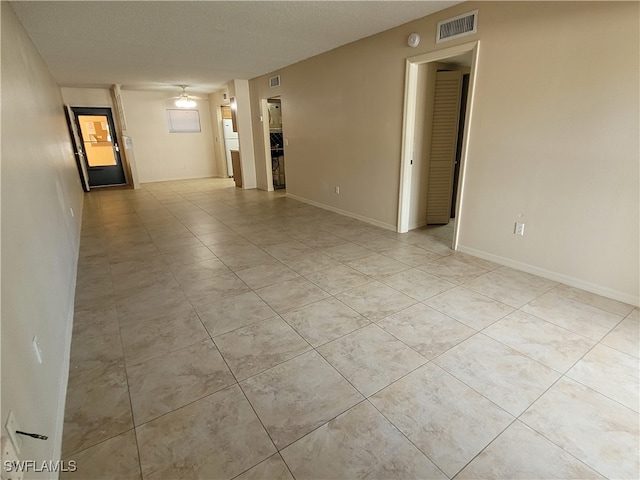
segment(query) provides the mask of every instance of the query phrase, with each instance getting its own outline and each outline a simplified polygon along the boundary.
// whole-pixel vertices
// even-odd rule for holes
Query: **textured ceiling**
[[[249,79],[449,7],[461,1],[388,1],[119,1],[11,1],[12,6],[61,86],[104,87],[116,83],[131,89],[175,89],[174,85],[187,84],[192,92],[211,93],[233,78]]]

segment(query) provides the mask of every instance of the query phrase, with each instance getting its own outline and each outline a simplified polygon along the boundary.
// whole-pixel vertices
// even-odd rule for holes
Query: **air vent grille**
[[[436,41],[437,43],[468,35],[475,34],[477,30],[477,16],[478,10],[443,21],[437,23],[437,36]]]
[[[278,76],[271,77],[269,80],[269,84],[271,88],[275,87],[280,86],[280,75],[276,75]]]

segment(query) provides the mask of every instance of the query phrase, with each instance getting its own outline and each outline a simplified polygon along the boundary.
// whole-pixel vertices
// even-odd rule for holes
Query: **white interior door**
[[[448,224],[450,217],[454,171],[458,134],[463,72],[459,71],[441,71],[436,73],[436,84],[434,102],[433,122],[428,177],[427,206],[427,224]]]

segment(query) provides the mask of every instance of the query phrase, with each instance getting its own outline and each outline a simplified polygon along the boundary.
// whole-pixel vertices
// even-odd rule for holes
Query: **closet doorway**
[[[282,103],[280,97],[272,97],[263,102],[263,117],[265,136],[265,153],[267,165],[267,181],[269,186],[272,186],[273,190],[286,189],[285,161],[285,157],[282,116]],[[268,142],[267,139],[267,130],[268,132]],[[269,179],[269,172],[271,177]]]
[[[477,41],[407,58],[400,185],[397,232],[403,233],[426,224],[449,224],[453,231],[447,235],[451,240],[451,248],[456,250],[461,222],[461,206],[464,201],[464,176],[469,146],[469,131],[473,119],[474,91],[479,45]],[[456,134],[447,140],[454,147],[448,149],[446,174],[440,182],[444,187],[437,198],[427,199],[437,185],[431,182],[438,177],[437,168],[431,168],[432,153],[431,149],[433,110],[428,112],[427,106],[435,107],[435,101],[426,101],[427,80],[435,79],[438,70],[462,70],[462,75],[455,94],[457,104],[465,103],[465,110],[452,118],[451,132]],[[438,214],[441,218],[427,218],[427,206],[438,206]],[[443,157],[443,166],[433,162],[433,167],[445,166]],[[436,200],[441,201],[439,207]],[[433,87],[435,93],[435,81]]]

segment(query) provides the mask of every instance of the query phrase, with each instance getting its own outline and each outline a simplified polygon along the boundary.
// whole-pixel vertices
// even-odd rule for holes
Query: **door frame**
[[[268,104],[268,98],[262,98],[260,101],[260,112],[262,120],[263,138],[263,149],[265,153],[265,164],[266,186],[268,192],[274,191],[273,178],[270,137],[269,117]]]
[[[86,163],[84,159],[84,148],[78,141],[80,137],[77,130],[77,125],[74,119],[74,114],[69,105],[64,105],[64,111],[76,163],[82,186],[84,192],[90,192],[90,187]]]
[[[449,58],[472,52],[471,68],[469,78],[469,85],[466,116],[464,124],[464,129],[456,206],[456,213],[454,221],[454,232],[452,242],[452,249],[457,250],[459,230],[464,194],[465,174],[469,144],[469,131],[472,121],[478,57],[480,41],[476,41],[407,58],[406,63],[401,161],[398,210],[397,233],[406,233],[409,228],[409,218],[411,207],[412,162],[416,135],[416,124],[418,89],[418,77],[419,67],[427,63],[445,61]]]

